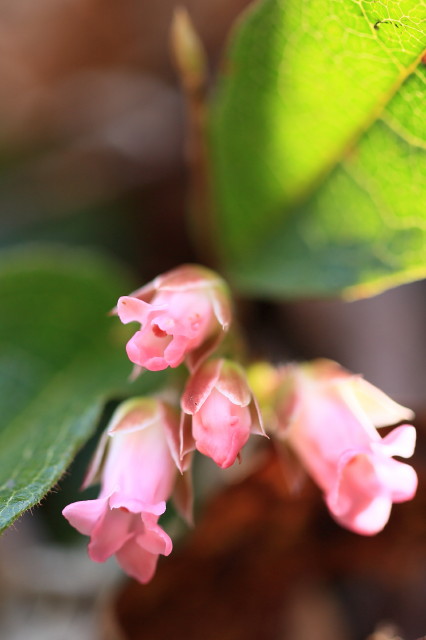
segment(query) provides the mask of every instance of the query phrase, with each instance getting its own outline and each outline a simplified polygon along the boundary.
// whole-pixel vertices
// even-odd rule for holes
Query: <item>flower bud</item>
[[[264,434],[261,417],[253,395],[248,385],[244,370],[237,363],[221,359],[207,362],[198,369],[189,381],[182,397],[181,406],[184,413],[182,423],[182,454],[193,448],[210,457],[223,469],[232,465],[249,438],[250,433]],[[188,418],[184,416],[192,416],[192,426],[188,426]]]
[[[141,323],[141,329],[135,333],[126,346],[129,359],[138,366],[154,371],[162,370],[168,367],[176,367],[186,360],[190,370],[196,367],[218,344],[229,327],[231,320],[231,313],[229,297],[225,283],[217,274],[203,267],[192,265],[185,265],[158,277],[150,283],[129,295],[119,298],[116,311],[123,324],[134,321]]]
[[[366,535],[372,535],[382,530],[389,518],[392,504],[409,500],[414,496],[417,486],[417,477],[413,467],[393,459],[393,456],[409,457],[413,454],[416,436],[414,427],[406,424],[397,427],[382,438],[376,428],[413,418],[413,413],[392,400],[384,393],[360,377],[347,372],[334,362],[325,360],[318,360],[311,363],[286,367],[281,371],[287,392],[278,401],[276,409],[279,428],[276,434],[289,445],[297,455],[305,468],[322,490],[328,507],[337,522],[355,532]]]
[[[123,403],[115,412],[109,426],[101,439],[90,468],[84,486],[88,486],[95,478],[100,477],[101,489],[98,499],[77,502],[69,505],[63,510],[63,514],[78,531],[91,537],[88,549],[91,560],[102,562],[112,555],[116,556],[118,562],[127,573],[143,583],[148,582],[154,574],[159,554],[168,555],[172,549],[172,541],[157,523],[160,515],[165,511],[166,501],[170,496],[174,485],[177,469],[173,458],[177,456],[174,444],[177,440],[178,418],[169,407],[154,399],[138,398]]]

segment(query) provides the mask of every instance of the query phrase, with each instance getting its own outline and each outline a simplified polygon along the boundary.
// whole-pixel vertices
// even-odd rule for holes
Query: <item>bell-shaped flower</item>
[[[217,274],[203,267],[194,265],[185,265],[158,277],[153,281],[129,295],[119,298],[116,311],[122,323],[137,322],[141,323],[141,329],[135,333],[126,346],[129,359],[137,366],[154,371],[162,370],[168,367],[176,367],[186,360],[190,370],[198,365],[219,343],[231,323],[231,311],[229,297],[225,283]]]
[[[101,483],[101,490],[98,499],[81,501],[68,505],[62,513],[78,531],[91,537],[88,549],[89,555],[93,561],[102,562],[114,554],[121,566],[129,575],[144,583],[150,580],[154,573],[159,554],[168,555],[172,549],[172,541],[158,524],[159,516],[165,511],[166,503],[172,492],[176,476],[177,449],[179,421],[172,409],[158,400],[145,398],[136,398],[123,403],[116,411],[100,442],[83,486],[87,486],[98,479]]]
[[[376,428],[397,423],[412,418],[413,414],[410,410],[396,403],[385,394],[359,376],[351,374],[332,361],[320,360],[299,366],[291,365],[283,370],[285,393],[278,399],[277,408],[278,427],[277,435],[286,441],[296,453],[306,470],[323,491],[329,511],[341,525],[359,534],[372,535],[382,530],[389,518],[392,504],[409,500],[414,496],[417,486],[417,475],[412,467],[393,458],[393,456],[410,457],[414,451],[416,435],[414,426],[405,424],[397,427],[382,438]]]
[[[183,455],[195,448],[200,452],[210,457],[222,468],[227,468],[233,464],[249,437],[250,433],[265,435],[256,401],[248,385],[245,373],[241,366],[229,360],[217,359],[202,364],[189,380],[182,397],[181,406],[183,411],[181,423],[181,454]]]

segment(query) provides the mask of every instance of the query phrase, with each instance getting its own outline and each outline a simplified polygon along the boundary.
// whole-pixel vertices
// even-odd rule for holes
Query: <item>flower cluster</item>
[[[180,419],[175,409],[159,399],[138,398],[127,401],[119,406],[101,440],[83,487],[100,480],[101,489],[98,499],[76,502],[66,507],[62,513],[77,530],[90,537],[88,551],[92,560],[102,562],[113,555],[127,573],[143,583],[150,580],[154,572],[159,554],[169,555],[173,542],[157,522],[164,512],[168,498],[173,497],[179,510],[187,519],[191,519],[191,482],[188,476],[192,453],[195,449],[210,457],[222,468],[231,466],[238,457],[251,432],[264,434],[260,416],[242,366],[222,358],[206,360],[219,345],[230,325],[231,307],[226,285],[216,274],[202,267],[187,265],[165,274],[128,296],[121,297],[114,311],[123,323],[136,321],[142,326],[127,344],[127,356],[136,366],[136,372],[143,368],[154,371],[186,364],[190,373],[182,398]]]
[[[278,448],[287,447],[292,450],[301,465],[322,490],[327,507],[338,523],[360,534],[369,535],[379,532],[388,521],[392,504],[412,499],[416,491],[417,477],[412,467],[393,458],[412,456],[415,444],[415,428],[405,423],[381,437],[378,428],[411,419],[412,412],[396,403],[361,377],[348,373],[335,363],[327,360],[277,367],[267,364],[249,367],[249,375],[239,363],[220,357],[218,350],[231,322],[231,305],[227,287],[218,275],[202,267],[187,265],[166,273],[128,296],[120,297],[114,311],[123,323],[138,322],[140,327],[127,344],[127,353],[137,373],[142,369],[157,371],[185,364],[190,373],[180,394],[180,407],[170,405],[159,398],[132,398],[118,407],[101,439],[83,486],[100,482],[100,493],[97,499],[73,503],[64,509],[64,515],[77,530],[90,537],[89,554],[94,561],[102,562],[114,554],[126,573],[145,584],[153,576],[159,555],[169,555],[173,542],[158,522],[170,498],[174,499],[179,512],[190,521],[192,496],[190,469],[194,450],[209,457],[223,470],[235,463],[251,434],[268,435]],[[266,433],[263,426],[261,413],[265,416]],[[252,389],[259,397],[261,412]]]

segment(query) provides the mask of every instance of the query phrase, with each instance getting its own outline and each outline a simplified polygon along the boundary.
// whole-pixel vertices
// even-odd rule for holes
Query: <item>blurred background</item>
[[[38,239],[100,245],[120,255],[150,276],[189,257],[189,250],[183,215],[185,198],[184,105],[170,53],[170,27],[175,3],[171,1],[149,2],[99,2],[84,0],[57,3],[49,0],[38,3],[1,1],[0,8],[1,49],[0,86],[0,114],[2,243]],[[208,52],[213,77],[230,24],[247,3],[242,0],[209,2],[197,0],[186,4]]]
[[[273,451],[266,450],[255,469],[249,464],[224,476],[222,493],[210,497],[199,516],[196,529],[182,540],[172,557],[161,563],[153,584],[143,588],[125,579],[113,563],[95,567],[86,558],[85,541],[75,537],[60,517],[61,508],[75,496],[94,443],[89,444],[55,492],[5,534],[0,543],[0,637],[6,640],[131,639],[196,638],[228,640],[310,640],[417,639],[426,633],[426,549],[425,498],[422,480],[426,410],[426,288],[422,282],[391,290],[375,298],[348,303],[335,300],[274,304],[264,301],[241,301],[240,314],[253,357],[269,357],[275,361],[320,357],[334,358],[416,411],[420,438],[417,461],[421,483],[417,500],[395,508],[388,528],[374,540],[362,539],[338,528],[330,519],[316,489],[308,483],[296,500],[280,481]],[[186,159],[186,107],[170,54],[170,26],[175,3],[171,0],[144,1],[82,0],[0,0],[0,247],[47,243],[100,249],[119,258],[141,283],[183,262],[203,260],[192,245],[186,219],[189,176]],[[212,91],[228,32],[248,0],[195,0],[185,3],[208,53]],[[211,466],[205,472],[215,487],[219,481]]]

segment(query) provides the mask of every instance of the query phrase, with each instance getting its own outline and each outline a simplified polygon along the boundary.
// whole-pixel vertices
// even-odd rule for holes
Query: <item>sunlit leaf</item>
[[[426,3],[412,0],[263,0],[248,12],[235,32],[211,116],[211,142],[219,242],[229,274],[241,290],[257,294],[286,297],[329,294],[364,295],[398,283],[426,275],[426,128],[425,124],[426,70],[422,57],[426,46]]]

